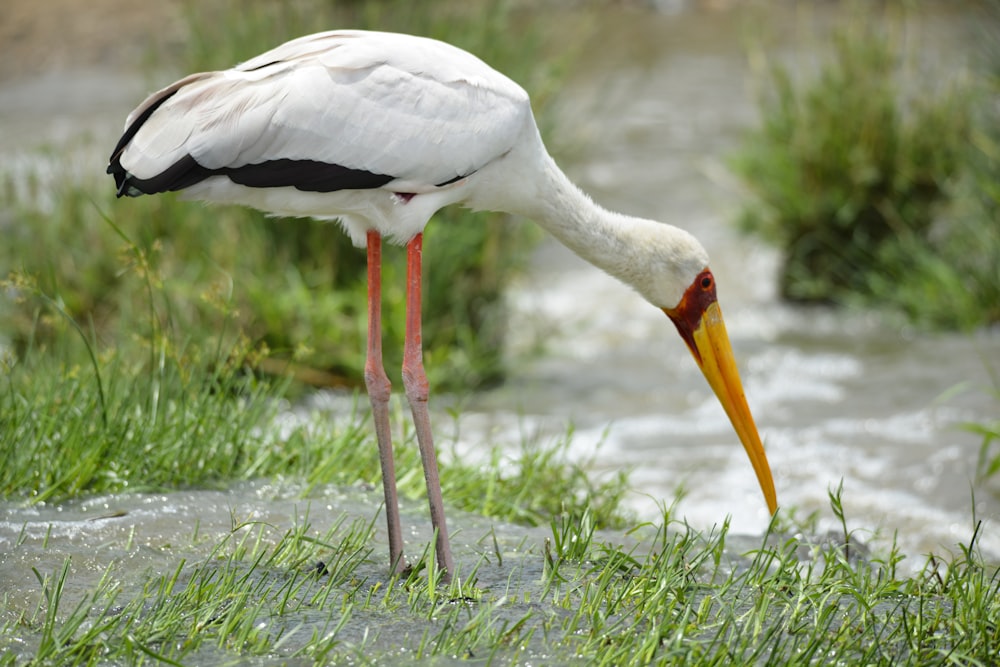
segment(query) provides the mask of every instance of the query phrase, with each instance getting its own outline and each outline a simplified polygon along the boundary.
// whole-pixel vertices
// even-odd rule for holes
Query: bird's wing
[[[366,187],[374,187],[390,180],[429,188],[467,176],[510,150],[531,112],[527,95],[519,86],[467,52],[439,41],[396,34],[349,31],[314,34],[289,42],[226,71],[190,76],[151,96],[130,115],[122,140],[112,156],[133,179],[153,179],[170,170],[196,169],[201,178],[214,173],[230,173],[250,165],[273,165],[287,170],[294,164],[332,165],[343,171],[388,177]],[[259,185],[268,185],[266,174]]]

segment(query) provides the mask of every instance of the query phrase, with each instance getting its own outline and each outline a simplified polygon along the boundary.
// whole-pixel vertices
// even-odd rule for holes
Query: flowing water
[[[1000,532],[992,526],[1000,509],[996,492],[973,484],[980,439],[960,429],[962,421],[995,417],[1000,405],[989,393],[1000,370],[1000,338],[995,331],[972,336],[916,333],[866,314],[792,307],[776,299],[777,253],[732,229],[740,197],[723,164],[736,147],[741,133],[757,121],[751,89],[755,79],[747,63],[747,26],[767,26],[754,36],[768,44],[768,57],[807,65],[815,57],[816,29],[834,22],[818,5],[808,11],[766,14],[691,12],[652,18],[619,12],[601,17],[600,48],[589,49],[580,79],[565,96],[566,117],[576,119],[587,153],[571,165],[572,176],[603,205],[682,226],[700,238],[711,255],[720,298],[750,404],[766,445],[781,504],[803,516],[820,511],[820,528],[835,528],[827,493],[843,482],[843,503],[850,526],[863,538],[885,543],[894,536],[909,556],[951,549],[971,538],[974,517],[988,520],[983,544],[1000,554]],[[750,464],[723,412],[665,315],[553,242],[541,250],[531,274],[512,294],[517,313],[511,332],[544,330],[546,356],[515,371],[504,388],[470,402],[474,408],[461,410],[467,431],[516,442],[525,433],[561,433],[568,421],[575,425],[573,451],[585,457],[595,451],[598,469],[633,468],[634,505],[643,516],[655,517],[657,504],[685,489],[678,511],[696,526],[709,527],[730,514],[736,531],[761,532],[769,518]],[[958,14],[914,16],[908,34],[940,68],[958,68],[975,33],[969,15]]]
[[[799,517],[820,510],[822,530],[836,528],[826,494],[842,482],[848,525],[867,541],[875,530],[885,539],[896,536],[905,553],[914,556],[969,541],[973,525],[972,492],[976,491],[976,517],[996,521],[997,497],[973,483],[979,439],[959,429],[960,422],[995,415],[996,403],[983,392],[990,383],[988,362],[1000,358],[1000,345],[995,337],[908,339],[863,320],[826,313],[795,313],[776,304],[729,299],[725,303],[727,321],[747,392],[771,461],[781,506],[796,508]],[[478,410],[463,410],[464,434],[490,432],[491,438],[516,442],[525,434],[556,436],[573,423],[573,452],[584,458],[595,454],[597,469],[632,468],[633,506],[650,519],[658,514],[657,504],[683,487],[687,493],[677,509],[694,525],[707,528],[729,514],[738,532],[761,532],[769,519],[752,469],[725,416],[668,321],[657,310],[647,313],[616,285],[587,275],[581,266],[575,280],[567,270],[543,293],[530,296],[532,306],[552,316],[552,300],[574,293],[574,303],[599,308],[599,317],[577,321],[571,330],[559,329],[548,340],[559,352],[525,370],[504,389],[473,402]],[[995,554],[1000,543],[988,528],[984,541]],[[565,317],[580,317],[580,307],[566,304]]]
[[[763,15],[701,10],[669,11],[676,3],[662,3],[663,13],[616,9],[596,17],[575,78],[561,94],[559,138],[575,147],[566,169],[602,205],[676,224],[696,233],[710,252],[726,319],[749,399],[768,451],[781,505],[802,517],[818,511],[820,531],[836,528],[826,494],[843,482],[843,502],[850,527],[882,546],[895,535],[914,568],[924,552],[950,550],[971,538],[974,517],[987,520],[981,544],[991,554],[1000,554],[997,489],[974,484],[978,439],[959,428],[963,421],[995,417],[999,405],[988,394],[992,372],[1000,372],[1000,338],[995,331],[970,336],[922,334],[887,324],[876,315],[789,307],[775,297],[776,252],[732,230],[739,195],[723,164],[744,130],[757,121],[745,45],[747,34],[763,35],[769,56],[807,61],[816,57],[808,36],[814,24],[824,24],[821,2],[808,17],[779,7]],[[727,420],[669,320],[630,291],[552,242],[541,247],[528,275],[511,290],[513,371],[503,388],[458,400],[458,421],[440,413],[436,424],[444,455],[475,457],[486,441],[518,447],[523,440],[558,438],[573,424],[572,454],[594,459],[594,475],[629,467],[635,491],[628,500],[642,518],[657,517],[657,506],[685,490],[676,512],[697,527],[708,528],[731,516],[734,532],[761,534],[769,519],[751,467]],[[325,489],[303,502],[296,488],[263,481],[226,490],[93,498],[57,506],[3,506],[0,537],[0,583],[25,608],[39,593],[29,568],[49,573],[69,554],[82,592],[111,560],[135,573],[172,570],[178,554],[200,555],[194,524],[203,535],[226,533],[234,517],[288,525],[309,506],[312,518],[343,511],[370,517],[380,501],[373,491]],[[35,121],[47,122],[37,103],[71,78],[5,87],[0,93],[0,150],[29,165],[22,138],[37,135],[19,109],[32,109]],[[918,20],[923,39],[958,62],[969,28],[962,10]],[[110,137],[139,93],[131,90],[97,101],[84,95],[80,113],[98,137]],[[403,508],[416,545],[428,541],[421,502]],[[343,401],[320,395],[299,411],[337,410]],[[57,136],[65,135],[66,101],[51,103]],[[121,79],[95,72],[91,86],[123,91]],[[455,516],[467,536],[488,530],[483,520]],[[544,340],[544,355],[525,354]]]

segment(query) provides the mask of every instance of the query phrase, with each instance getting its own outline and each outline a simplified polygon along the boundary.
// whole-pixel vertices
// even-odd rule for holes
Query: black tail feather
[[[128,196],[137,196],[141,194],[152,194],[141,189],[133,187],[133,178],[120,163],[121,155],[129,143],[142,126],[159,107],[177,91],[175,90],[169,94],[165,95],[147,108],[128,126],[113,150],[109,159],[109,165],[105,173],[113,175],[115,180],[117,197]]]

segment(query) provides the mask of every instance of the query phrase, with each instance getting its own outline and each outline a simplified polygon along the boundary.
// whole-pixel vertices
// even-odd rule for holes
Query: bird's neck
[[[538,194],[531,203],[531,210],[525,213],[578,255],[605,270],[617,274],[612,269],[619,254],[614,250],[619,247],[623,236],[628,236],[630,224],[635,219],[609,211],[597,204],[585,193],[568,179],[550,158],[543,171],[543,176],[537,183]]]
[[[524,199],[524,204],[518,212],[535,221],[580,257],[636,289],[645,296],[651,297],[644,283],[651,275],[650,252],[655,245],[654,240],[666,231],[676,229],[660,223],[610,211],[597,204],[565,175],[549,156],[544,155],[539,179],[533,184],[536,196]]]
[[[666,224],[609,211],[596,204],[561,171],[547,152],[533,125],[520,142],[502,159],[496,161],[477,174],[465,204],[477,210],[497,210],[521,215],[535,221],[580,257],[634,288],[653,305],[662,308],[675,308],[692,280],[708,265],[707,253],[694,237],[682,229]]]

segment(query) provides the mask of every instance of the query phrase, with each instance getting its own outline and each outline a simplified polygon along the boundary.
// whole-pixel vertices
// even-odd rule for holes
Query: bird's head
[[[642,237],[632,247],[641,249],[632,254],[622,268],[623,279],[635,286],[647,299],[670,317],[732,423],[752,463],[769,509],[773,515],[778,507],[771,470],[746,399],[715,290],[715,277],[708,268],[708,254],[695,237],[678,227],[653,222],[633,226],[635,237]]]
[[[591,225],[560,226],[553,224],[546,227],[564,243],[583,257],[635,289],[648,301],[665,312],[673,321],[732,423],[751,461],[771,514],[777,510],[776,494],[770,467],[745,396],[716,294],[715,278],[708,268],[708,254],[694,236],[674,226],[646,219],[638,219],[604,211],[585,200],[577,206],[583,209],[589,206],[600,213],[590,219]],[[557,217],[543,213],[535,219],[550,220]],[[561,193],[576,191],[568,188]]]
[[[771,514],[777,510],[776,494],[771,471],[751,412],[747,403],[720,307],[717,301],[715,278],[706,266],[697,275],[674,308],[662,308],[674,323],[728,416],[751,461]]]

